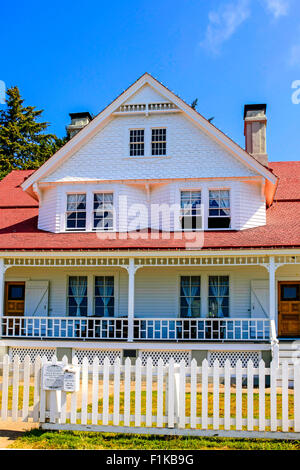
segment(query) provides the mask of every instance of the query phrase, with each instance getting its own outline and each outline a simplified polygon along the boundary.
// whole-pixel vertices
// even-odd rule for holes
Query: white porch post
[[[2,337],[2,318],[4,314],[4,297],[5,277],[5,273],[7,268],[4,264],[4,260],[2,259],[0,259],[0,326],[1,324],[0,331],[0,337]]]
[[[138,267],[135,266],[133,258],[129,258],[129,265],[127,269],[128,273],[128,338],[128,342],[133,342],[134,336],[134,314],[135,292],[135,274],[138,268]]]
[[[276,331],[276,270],[277,268],[275,262],[274,256],[271,256],[269,260],[269,304],[271,327],[272,354],[273,360],[279,366],[279,346]]]
[[[269,262],[269,302],[270,316],[270,320],[274,320],[275,323],[276,311],[276,279],[275,281],[276,271],[275,260],[273,256],[271,256]]]

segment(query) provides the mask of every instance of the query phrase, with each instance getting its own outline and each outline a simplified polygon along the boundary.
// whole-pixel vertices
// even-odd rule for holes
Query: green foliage
[[[61,139],[52,134],[43,133],[48,127],[50,123],[38,121],[42,114],[43,110],[37,110],[32,106],[23,106],[24,101],[21,97],[18,87],[14,86],[7,90],[6,108],[0,111],[0,180],[13,169],[37,169],[63,145],[67,142],[66,138]]]

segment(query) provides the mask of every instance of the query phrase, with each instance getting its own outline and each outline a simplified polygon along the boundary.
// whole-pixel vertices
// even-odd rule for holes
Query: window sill
[[[159,156],[130,156],[122,158],[122,160],[127,160],[125,161],[132,160],[153,160],[151,159],[158,160],[156,159],[162,160],[167,159],[171,159],[171,157],[170,156],[162,155],[161,156],[157,155]]]

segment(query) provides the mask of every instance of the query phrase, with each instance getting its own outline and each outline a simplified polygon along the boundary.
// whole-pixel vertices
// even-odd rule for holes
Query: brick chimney
[[[69,115],[71,119],[71,123],[68,125],[66,127],[67,134],[69,139],[73,137],[93,119],[90,113],[88,112],[80,112],[78,113],[70,113]]]
[[[245,105],[244,110],[244,124],[245,146],[246,151],[251,154],[254,158],[264,165],[268,167],[268,159],[266,143],[266,129],[267,123],[266,110],[267,104],[254,104],[252,105]]]

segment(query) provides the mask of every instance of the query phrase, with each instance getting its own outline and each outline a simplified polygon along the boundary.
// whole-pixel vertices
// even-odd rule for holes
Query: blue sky
[[[214,124],[244,147],[243,124],[243,106],[247,103],[268,103],[268,151],[270,160],[300,160],[300,104],[292,103],[292,83],[300,78],[300,0],[136,0],[84,1],[70,0],[44,2],[29,0],[1,3],[1,34],[4,41],[0,50],[0,80],[4,80],[7,87],[17,84],[26,103],[44,109],[43,119],[51,123],[50,130],[63,137],[69,118],[68,113],[86,110],[96,114],[146,71],[150,73],[189,103],[198,97],[198,111],[208,118],[214,116]]]

